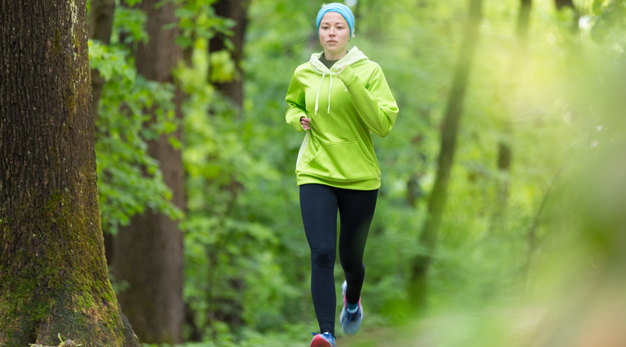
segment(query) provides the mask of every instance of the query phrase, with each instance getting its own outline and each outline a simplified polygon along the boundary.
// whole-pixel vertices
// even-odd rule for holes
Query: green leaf
[[[179,8],[175,10],[175,15],[179,18],[192,18],[196,16],[196,13],[193,11],[189,9],[185,8]]]
[[[184,49],[192,45],[193,44],[193,40],[189,37],[179,36],[176,39],[176,44],[180,45],[182,49],[183,48]]]
[[[173,23],[170,23],[163,25],[162,30],[170,30],[177,27],[178,25],[179,24],[175,22],[171,22]]]

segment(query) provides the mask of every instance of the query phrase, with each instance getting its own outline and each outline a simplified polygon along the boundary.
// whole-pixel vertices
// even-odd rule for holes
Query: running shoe
[[[311,342],[311,343],[310,347],[336,347],[335,340],[335,339],[330,333],[326,332],[322,333],[324,334],[312,333],[313,337],[314,336]]]
[[[340,315],[340,320],[342,328],[345,333],[350,335],[355,334],[358,330],[361,324],[363,316],[363,309],[361,303],[360,297],[359,299],[357,310],[355,313],[349,313],[347,310],[346,292],[347,288],[347,283],[345,280],[342,285],[342,293],[344,304],[343,308]]]

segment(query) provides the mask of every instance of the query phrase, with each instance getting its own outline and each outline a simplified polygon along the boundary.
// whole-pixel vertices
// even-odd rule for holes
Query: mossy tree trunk
[[[85,1],[16,1],[0,0],[0,293],[0,345],[25,347],[30,343],[53,345],[58,343],[58,335],[76,340],[86,346],[139,346],[139,342],[121,311],[110,283],[105,260],[99,210],[94,144],[90,73],[88,56],[86,10]]]
[[[415,313],[426,305],[428,271],[433,257],[433,253],[436,247],[438,233],[447,198],[447,189],[456,146],[457,135],[467,83],[478,37],[479,25],[482,15],[482,5],[481,0],[470,0],[469,19],[466,26],[455,72],[451,91],[449,97],[444,122],[435,183],[429,198],[428,215],[421,234],[419,240],[425,252],[413,258],[407,292],[411,311]]]
[[[112,266],[115,279],[121,281],[127,281],[130,287],[119,293],[119,301],[140,339],[148,343],[181,343],[184,318],[184,307],[182,292],[184,276],[183,234],[175,221],[164,214],[156,214],[148,210],[145,214],[132,216],[130,226],[121,228],[115,238]],[[164,31],[164,26],[178,21],[174,13],[175,7],[171,2],[158,7],[159,0],[145,0],[135,6],[147,14],[146,30],[149,36],[149,43],[139,43],[134,53],[137,72],[152,81],[175,83],[171,72],[183,57],[181,48],[175,42],[179,34],[178,26]],[[172,191],[174,204],[184,211],[184,174],[181,150],[173,148],[168,139],[170,135],[182,140],[182,113],[180,107],[183,95],[180,89],[176,93],[176,114],[181,124],[173,134],[160,136],[158,140],[148,141],[148,154],[159,161],[164,182]]]

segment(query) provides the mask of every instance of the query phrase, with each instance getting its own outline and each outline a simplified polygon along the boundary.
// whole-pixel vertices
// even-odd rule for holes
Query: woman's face
[[[334,12],[329,12],[325,14],[320,23],[319,32],[320,42],[324,49],[330,53],[340,53],[346,50],[348,42],[350,38],[350,29],[345,19],[341,14]]]

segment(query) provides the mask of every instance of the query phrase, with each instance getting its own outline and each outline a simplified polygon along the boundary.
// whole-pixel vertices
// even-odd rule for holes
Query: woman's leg
[[[336,293],[333,273],[336,255],[337,225],[337,211],[338,205],[335,188],[318,184],[306,184],[300,186],[300,202],[303,221],[306,235],[311,251],[311,265],[312,269],[311,290],[313,302],[321,333],[327,331],[334,336],[334,331],[336,307]]]
[[[367,237],[375,209],[378,190],[367,191],[340,189],[338,192],[338,206],[340,215],[341,225],[339,240],[339,252],[341,264],[344,270],[347,283],[346,300],[349,304],[357,304],[359,300],[365,274],[365,268],[363,262],[363,255]]]

